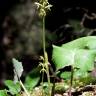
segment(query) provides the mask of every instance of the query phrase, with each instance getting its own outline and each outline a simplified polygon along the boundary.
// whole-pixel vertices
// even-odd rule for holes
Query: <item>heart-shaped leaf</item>
[[[56,47],[58,46],[53,45],[53,51],[52,58],[56,66],[57,70],[66,67],[64,66],[69,66],[70,65],[76,67],[74,68],[78,68],[82,71],[86,71],[84,72],[88,71],[91,71],[94,67],[94,63],[96,55],[96,50],[92,50],[78,49],[65,49],[61,47]]]
[[[96,36],[86,36],[88,37],[83,37],[72,41],[68,43],[62,44],[62,46],[60,47],[53,45],[53,50],[52,59],[56,66],[56,68],[57,70],[62,69],[66,68],[64,67],[66,66],[70,66],[68,65],[73,66],[71,67],[78,69],[74,71],[74,74],[75,78],[84,78],[88,76],[89,76],[89,75],[88,71],[92,71],[94,68],[94,62],[96,59]],[[60,74],[61,78],[68,79],[71,75],[71,69],[70,72],[63,72]]]

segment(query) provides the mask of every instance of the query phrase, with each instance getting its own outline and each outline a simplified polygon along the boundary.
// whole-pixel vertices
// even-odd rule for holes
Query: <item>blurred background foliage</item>
[[[1,40],[0,47],[0,86],[2,86],[4,80],[7,79],[12,79],[13,77],[13,67],[11,61],[12,58],[14,57],[18,59],[23,62],[24,70],[24,76],[35,67],[38,65],[39,61],[39,56],[42,55],[42,22],[38,15],[38,12],[34,3],[37,0],[1,0],[0,3],[0,42]],[[52,44],[60,45],[67,42],[83,36],[92,35],[96,35],[96,8],[87,6],[86,5],[84,2],[80,1],[79,2],[70,0],[49,0],[49,1],[53,6],[50,13],[49,11],[46,17],[46,46],[48,53],[50,62],[51,60],[51,52],[52,48],[51,47]],[[94,4],[94,2],[89,2],[90,4],[90,6]]]

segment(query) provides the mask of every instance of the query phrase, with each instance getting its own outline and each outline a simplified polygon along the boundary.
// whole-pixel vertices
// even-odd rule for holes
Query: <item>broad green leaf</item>
[[[61,68],[62,69],[63,67],[71,65],[77,68],[78,68],[80,69],[73,74],[77,77],[81,77],[85,76],[86,77],[88,76],[88,72],[86,71],[91,71],[94,67],[94,63],[96,55],[96,43],[95,45],[96,40],[96,36],[86,36],[88,37],[83,37],[72,41],[68,43],[63,44],[61,47],[53,46],[53,53],[52,58],[56,66],[57,70]],[[65,73],[67,72],[62,72],[64,73],[61,73],[61,77],[63,78],[67,78],[70,77],[70,74]]]
[[[72,41],[64,44],[63,43],[61,47],[60,47],[53,45],[53,50],[52,59],[56,66],[57,71],[59,69],[65,68],[63,67],[68,66],[69,66],[69,65],[74,67],[75,68],[79,69],[75,71],[74,74],[75,78],[84,78],[88,77],[90,73],[88,73],[88,71],[92,71],[94,68],[94,62],[96,59],[96,36],[86,36],[88,37],[83,37]],[[71,73],[70,71],[68,75],[68,72],[63,72],[59,75],[63,78],[66,79],[70,78],[71,74]]]
[[[17,60],[14,58],[12,60],[14,68],[14,81],[17,82],[18,80],[18,78],[19,80],[23,72],[23,68],[22,63]]]
[[[66,66],[70,66],[71,65],[77,68],[80,68],[81,71],[86,71],[84,72],[88,71],[91,71],[94,67],[94,63],[96,54],[96,50],[92,50],[78,49],[65,49],[61,47],[56,47],[58,46],[53,45],[53,51],[52,58],[54,63],[55,63],[57,70],[65,67]]]
[[[40,79],[40,73],[41,67],[37,66],[39,67],[34,68],[26,77],[25,82],[25,84],[24,84],[27,89],[32,90],[34,86],[35,87],[37,85]]]
[[[21,90],[20,84],[18,83],[15,84],[14,82],[10,80],[7,80],[4,82],[7,87],[9,88],[9,92],[13,95],[18,94]]]
[[[8,96],[6,90],[0,90],[0,96]]]

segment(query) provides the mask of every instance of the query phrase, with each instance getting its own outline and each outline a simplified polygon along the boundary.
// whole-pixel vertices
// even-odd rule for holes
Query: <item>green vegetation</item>
[[[63,90],[64,91],[65,91],[67,87],[68,90],[68,85],[70,89],[71,88],[75,87],[82,86],[86,85],[91,80],[92,80],[93,77],[90,75],[89,71],[91,72],[94,68],[94,62],[96,59],[96,52],[95,47],[91,47],[96,45],[94,41],[96,38],[95,36],[89,36],[87,37],[83,37],[79,39],[64,44],[60,47],[53,45],[53,50],[52,59],[56,67],[56,71],[55,73],[58,77],[58,72],[68,66],[71,66],[71,70],[69,71],[63,71],[60,73],[60,77],[65,80],[65,84],[64,81],[61,85],[63,86],[60,86],[60,83],[57,83],[56,82],[54,91],[60,90],[59,91],[59,92]],[[36,89],[33,88],[38,84],[38,83],[40,79],[40,72],[44,71],[47,75],[46,67],[45,66],[41,64],[41,66],[39,65],[36,69],[32,70],[32,72],[27,76],[24,84],[21,82],[20,77],[22,76],[23,68],[22,63],[18,61],[15,59],[13,59],[14,71],[14,81],[8,80],[5,81],[5,84],[8,88],[8,90],[6,89],[0,91],[0,94],[3,94],[5,96],[9,95],[6,93],[9,93],[13,95],[23,94],[21,90],[22,87],[26,96],[33,96],[33,95]],[[42,87],[38,86],[37,90],[38,89],[43,95],[43,96],[46,96],[45,93],[49,96],[51,95],[49,94],[48,94],[54,85],[55,84],[49,82],[47,83],[42,82]],[[38,88],[43,89],[43,94]],[[87,46],[87,50],[86,48],[86,44],[90,44]],[[76,46],[74,48],[74,41]],[[49,83],[51,84],[50,85],[50,90],[49,87]],[[82,41],[85,40],[86,42]],[[41,68],[45,67],[44,68],[44,69]],[[95,79],[95,78],[93,79],[94,81]],[[67,83],[70,82],[69,84]],[[91,40],[91,44],[90,42]],[[50,78],[49,76],[48,78]],[[78,46],[79,45],[81,46]]]
[[[56,66],[58,72],[59,69],[62,69],[67,66],[71,66],[71,71],[66,73],[61,73],[61,77],[65,79],[68,79],[66,78],[70,77],[70,90],[71,88],[74,80],[80,80],[82,78],[86,78],[91,75],[89,75],[89,71],[91,72],[94,68],[94,62],[96,59],[96,50],[95,45],[96,47],[94,40],[95,42],[96,38],[95,36],[90,36],[86,37],[83,37],[79,39],[72,41],[66,44],[64,44],[60,47],[53,45],[53,60]],[[70,91],[70,96],[71,96],[71,92]]]
[[[51,10],[49,9],[53,6],[49,4],[48,0],[38,0],[40,1],[34,3],[36,4],[38,11],[39,15],[42,20],[42,40],[43,52],[43,56],[40,56],[40,61],[38,67],[34,68],[25,78],[25,82],[22,82],[21,78],[24,70],[23,67],[22,63],[14,58],[12,60],[13,65],[14,69],[13,68],[14,74],[14,80],[5,80],[4,85],[5,83],[6,88],[4,90],[0,90],[0,96],[41,96],[54,96],[56,92],[57,93],[62,94],[66,93],[69,95],[67,96],[72,96],[72,89],[79,90],[77,89],[85,86],[88,84],[92,85],[91,83],[95,81],[95,78],[91,76],[91,73],[95,68],[94,62],[96,61],[96,43],[95,45],[96,40],[96,36],[90,36],[82,37],[80,38],[69,42],[61,45],[62,46],[51,45],[53,46],[52,55],[52,60],[56,68],[55,72],[52,68],[48,58],[48,54],[46,50],[46,41],[45,34],[46,36],[45,27],[45,20],[47,12]],[[67,67],[70,67],[70,70],[65,70],[63,69]],[[94,95],[90,95],[90,93],[86,93],[88,94],[83,96],[92,96]],[[45,83],[44,79],[45,79],[44,75],[46,75],[47,80]],[[75,27],[79,27],[77,26],[75,25]],[[54,78],[51,78],[52,77]]]

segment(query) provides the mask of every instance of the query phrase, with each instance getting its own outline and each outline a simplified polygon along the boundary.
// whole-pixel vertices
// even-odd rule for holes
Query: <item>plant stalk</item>
[[[41,83],[42,89],[42,96],[44,96],[43,85],[44,73],[44,71],[42,71],[42,79]]]
[[[50,80],[49,69],[49,65],[48,67],[49,62],[46,62],[46,70],[47,74],[46,72],[48,81],[49,92],[49,96],[51,96],[51,89]]]
[[[73,78],[74,72],[74,68],[75,67],[71,66],[71,76],[70,83],[69,92],[69,96],[72,96],[72,92],[71,92],[73,84]]]
[[[42,29],[43,33],[42,32],[43,36],[43,49],[44,59],[45,61],[45,56],[46,52],[45,45],[46,47],[45,43],[46,39],[45,41],[45,16],[43,16],[42,20],[43,18],[43,31]]]
[[[23,84],[21,80],[19,80],[21,86],[25,92],[27,96],[31,96],[30,95]]]
[[[48,64],[49,64],[48,60],[48,56],[46,50],[46,44],[45,43],[46,39],[44,38],[46,38],[45,33],[45,16],[43,16],[42,20],[43,18],[43,31],[42,29],[43,33],[43,50],[44,58],[44,62],[46,69],[47,78],[49,87],[49,90],[50,91],[50,80],[49,72],[49,68]],[[51,96],[51,92],[50,92],[49,93],[49,96]]]

